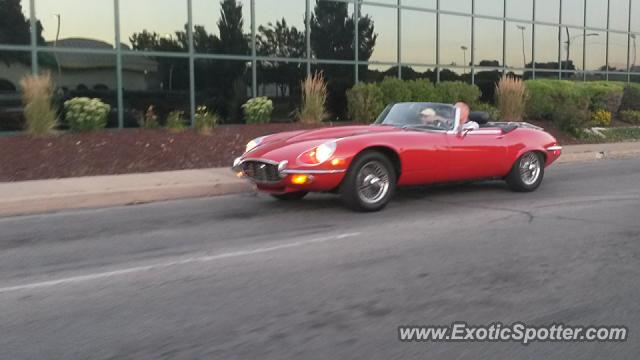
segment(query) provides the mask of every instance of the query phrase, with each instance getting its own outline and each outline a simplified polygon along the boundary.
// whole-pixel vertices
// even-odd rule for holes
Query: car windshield
[[[381,125],[386,125],[433,130],[453,130],[455,121],[455,107],[447,104],[431,103],[396,103],[386,107],[375,122],[374,124]]]

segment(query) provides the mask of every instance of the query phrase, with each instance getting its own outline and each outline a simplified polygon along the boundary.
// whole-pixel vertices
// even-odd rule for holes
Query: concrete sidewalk
[[[215,168],[213,169],[187,170],[136,174],[30,181],[7,183],[0,183],[0,216],[8,216],[74,209],[103,207],[186,198],[212,196],[252,191],[252,187],[248,182],[236,178],[228,168]],[[640,156],[640,142],[565,146],[559,163],[594,160],[619,157]]]
[[[0,216],[7,216],[45,212],[69,209],[90,208],[132,204],[175,199],[221,195],[250,191],[252,187],[248,182],[238,179],[227,167],[210,169],[188,170],[133,174],[105,176],[97,176],[61,179],[28,181],[8,183],[0,183]]]

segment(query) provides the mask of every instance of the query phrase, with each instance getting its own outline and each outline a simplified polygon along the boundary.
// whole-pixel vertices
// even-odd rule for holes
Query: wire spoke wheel
[[[364,202],[370,204],[375,204],[384,198],[388,194],[390,183],[388,170],[381,162],[373,160],[362,166],[357,176],[357,189],[359,198]]]
[[[529,153],[524,156],[521,160],[519,166],[519,173],[522,181],[525,185],[529,186],[534,184],[538,179],[541,173],[541,165],[539,157],[534,153]]]

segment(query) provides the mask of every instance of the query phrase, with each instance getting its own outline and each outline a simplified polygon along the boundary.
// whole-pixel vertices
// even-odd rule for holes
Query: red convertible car
[[[372,125],[332,127],[301,131],[283,132],[254,139],[247,145],[246,152],[234,161],[233,168],[237,175],[249,179],[259,191],[269,193],[279,200],[299,200],[309,192],[338,192],[349,207],[362,211],[374,211],[382,209],[390,200],[396,187],[468,180],[495,178],[504,179],[513,190],[524,192],[533,191],[542,183],[545,168],[559,158],[562,149],[554,137],[533,125],[517,122],[490,122],[486,113],[471,113],[470,119],[479,124],[479,128],[467,129],[460,125],[460,111],[452,105],[432,103],[396,103],[388,106]]]

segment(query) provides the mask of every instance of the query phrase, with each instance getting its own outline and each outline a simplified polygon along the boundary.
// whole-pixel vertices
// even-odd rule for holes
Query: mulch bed
[[[165,130],[148,130],[138,129],[110,130],[88,133],[69,133],[43,138],[37,138],[21,135],[0,137],[0,182],[73,177],[176,170],[230,166],[234,158],[242,154],[248,141],[259,136],[277,132],[312,128],[315,126],[300,124],[270,124],[266,125],[230,125],[217,127],[211,135],[202,135],[190,130],[179,133],[175,133]]]
[[[242,153],[247,142],[256,137],[277,132],[313,128],[314,125],[294,124],[239,125],[219,126],[211,135],[202,135],[190,130],[180,133],[175,133],[165,130],[148,130],[138,129],[110,130],[79,134],[69,133],[43,138],[37,138],[21,135],[0,137],[0,182],[117,174],[204,168],[230,166],[234,158]],[[531,121],[531,123],[544,128],[558,139],[561,144],[576,144],[580,141],[560,131],[547,121]]]

